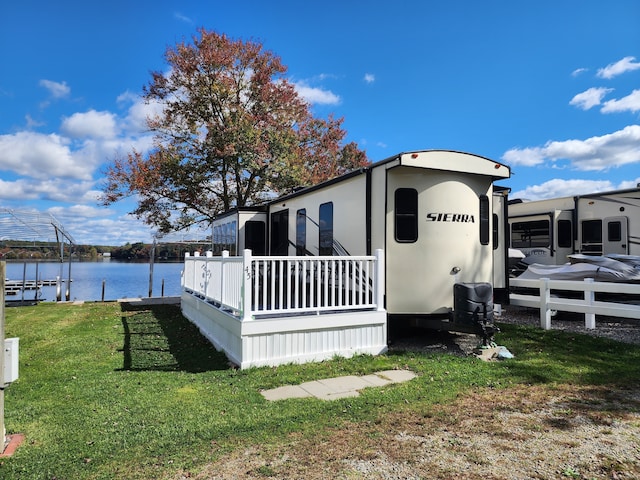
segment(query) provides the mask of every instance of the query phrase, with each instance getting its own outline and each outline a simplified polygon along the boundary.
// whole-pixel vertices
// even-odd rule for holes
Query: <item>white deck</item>
[[[219,349],[225,352],[230,361],[242,368],[320,361],[337,356],[349,357],[355,354],[381,354],[387,350],[387,315],[382,305],[383,271],[383,256],[381,250],[373,257],[252,257],[250,251],[245,250],[243,257],[185,257],[181,304],[183,314]]]

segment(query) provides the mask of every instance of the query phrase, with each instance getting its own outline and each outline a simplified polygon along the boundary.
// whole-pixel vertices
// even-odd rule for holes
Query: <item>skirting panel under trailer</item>
[[[242,369],[254,367],[323,361],[337,356],[348,357],[358,354],[378,355],[387,352],[387,312],[374,310],[324,313],[290,316],[257,318],[245,321],[188,292],[182,292],[181,307],[184,316],[197,326],[204,336],[219,350],[223,351],[231,361]]]

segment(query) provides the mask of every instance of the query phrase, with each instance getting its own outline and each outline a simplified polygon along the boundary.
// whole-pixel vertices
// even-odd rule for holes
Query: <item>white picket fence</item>
[[[321,256],[253,256],[250,250],[245,250],[242,256],[230,257],[226,251],[220,256],[186,255],[182,281],[181,307],[183,312],[217,348],[224,350],[228,357],[242,368],[254,366],[324,360],[336,355],[350,356],[356,353],[379,354],[387,350],[386,313],[384,306],[384,251],[378,250],[374,256]]]
[[[640,284],[630,284],[606,282],[595,282],[594,279],[588,278],[583,281],[551,280],[547,278],[535,279],[510,279],[510,286],[534,289],[538,291],[538,295],[521,294],[511,293],[509,297],[512,305],[535,308],[540,310],[540,324],[543,329],[550,329],[553,311],[563,311],[579,313],[585,313],[585,328],[590,329],[596,328],[596,315],[640,319],[640,303],[633,303],[626,295],[640,295]],[[604,293],[615,294],[615,299],[607,302],[595,300],[595,293]],[[553,292],[583,292],[582,298],[567,298]]]
[[[228,252],[215,257],[208,251],[205,257],[186,255],[183,277],[183,289],[197,295],[245,320],[250,320],[262,315],[298,314],[331,311],[382,309],[384,293],[383,289],[382,250],[378,250],[374,256],[352,256],[346,257],[324,256],[319,257],[301,256],[252,256],[251,250],[245,250],[242,257],[229,257]]]

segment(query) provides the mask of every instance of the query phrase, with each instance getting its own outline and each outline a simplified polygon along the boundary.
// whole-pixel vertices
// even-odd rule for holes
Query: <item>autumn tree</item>
[[[354,143],[342,144],[346,133],[342,128],[343,119],[314,117],[308,104],[285,77],[287,69],[278,57],[257,42],[231,39],[225,35],[201,29],[191,43],[181,43],[166,50],[165,58],[170,68],[165,72],[152,72],[152,79],[142,92],[146,101],[161,103],[162,113],[146,121],[154,136],[154,148],[146,155],[136,151],[115,159],[107,171],[102,201],[106,206],[125,197],[136,196],[138,206],[132,213],[164,232],[211,220],[216,214],[233,207],[260,203],[270,196],[287,193],[296,187],[314,184],[368,164],[366,156]]]

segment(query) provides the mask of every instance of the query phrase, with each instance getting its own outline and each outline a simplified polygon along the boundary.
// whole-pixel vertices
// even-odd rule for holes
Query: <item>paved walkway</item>
[[[415,378],[416,374],[408,370],[387,370],[364,376],[356,376],[352,375],[308,382],[298,385],[294,385],[284,386],[269,390],[265,390],[261,392],[264,397],[270,401],[282,400],[292,398],[302,398],[313,397],[325,400],[332,400],[349,397],[355,397],[359,395],[359,391],[365,388],[372,387],[379,387],[391,384],[405,382]]]

